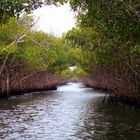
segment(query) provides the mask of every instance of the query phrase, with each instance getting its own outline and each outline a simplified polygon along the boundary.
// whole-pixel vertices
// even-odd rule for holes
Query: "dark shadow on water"
[[[89,114],[85,116],[83,125],[79,127],[78,132],[77,130],[76,136],[81,139],[85,139],[104,140],[139,140],[140,138],[140,110],[138,109],[127,106],[119,105],[116,106],[116,105],[104,103],[102,102],[102,98],[98,98],[94,101],[92,103],[91,101]]]

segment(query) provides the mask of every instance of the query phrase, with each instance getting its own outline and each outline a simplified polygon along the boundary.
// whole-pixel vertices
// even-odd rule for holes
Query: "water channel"
[[[48,91],[26,94],[18,96],[13,96],[8,99],[0,99],[0,140],[140,140],[140,110],[130,107],[126,106],[103,103],[103,100],[105,93],[93,90],[94,89],[84,87],[81,83],[68,83],[67,85],[61,86],[55,91]]]

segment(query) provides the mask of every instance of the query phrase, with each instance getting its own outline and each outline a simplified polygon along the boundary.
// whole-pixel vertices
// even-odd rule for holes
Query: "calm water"
[[[7,100],[0,100],[0,140],[56,140],[140,140],[140,110],[122,106],[118,106],[105,103],[102,102],[104,95],[103,93],[100,93],[89,88],[86,88],[81,84],[68,83],[67,85],[59,87],[57,91],[45,92],[31,94],[27,94],[20,96],[12,97]]]

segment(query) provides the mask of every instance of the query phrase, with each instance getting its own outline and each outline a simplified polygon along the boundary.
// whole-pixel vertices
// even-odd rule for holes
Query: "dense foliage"
[[[68,68],[71,64],[69,61],[73,62],[74,58],[70,57],[72,52],[73,51],[69,51],[70,47],[64,43],[64,40],[48,34],[43,32],[37,31],[32,30],[32,18],[28,17],[24,17],[23,19],[26,19],[26,22],[20,22],[25,20],[17,20],[13,18],[9,19],[6,24],[2,24],[0,27],[0,87],[1,93],[5,92],[9,95],[9,91],[19,89],[17,90],[27,89],[48,88],[52,88],[49,86],[55,86],[64,81],[59,81],[51,75],[49,74],[51,73],[55,74],[60,75],[62,71]],[[28,79],[27,82],[26,81],[25,83],[26,79]],[[34,79],[34,82],[31,81]],[[39,83],[37,82],[40,81]]]
[[[67,33],[66,37],[73,45],[74,43],[76,48],[78,47],[87,52],[89,57],[84,57],[91,60],[87,62],[87,66],[90,66],[89,69],[92,70],[91,74],[94,81],[91,86],[112,90],[120,94],[130,96],[139,94],[140,88],[140,38],[139,34],[140,32],[140,9],[139,0],[92,0],[94,1],[88,0],[71,0],[70,3],[73,9],[77,12],[78,26],[76,29],[73,29]]]
[[[71,65],[69,62],[70,61],[72,62],[74,58],[70,58],[72,51],[70,51],[70,47],[67,45],[65,45],[63,39],[52,36],[42,32],[33,31],[29,29],[28,28],[29,24],[27,27],[24,23],[23,25],[14,19],[10,19],[7,23],[8,24],[3,24],[0,28],[0,37],[1,35],[0,42],[0,48],[1,58],[9,53],[9,58],[11,57],[13,58],[8,60],[11,61],[14,59],[14,61],[22,61],[22,63],[23,67],[31,69],[48,69],[53,72],[63,70],[67,68]],[[11,62],[8,62],[5,64],[10,65]],[[2,66],[2,62],[1,60],[1,64]]]

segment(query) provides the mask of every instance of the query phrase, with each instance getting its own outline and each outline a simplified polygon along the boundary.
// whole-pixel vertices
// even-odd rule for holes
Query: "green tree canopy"
[[[19,18],[20,15],[24,13],[30,13],[31,11],[40,7],[43,5],[55,4],[55,5],[59,4],[63,4],[66,0],[1,0],[0,3],[0,23],[5,23],[10,17],[14,17]]]

